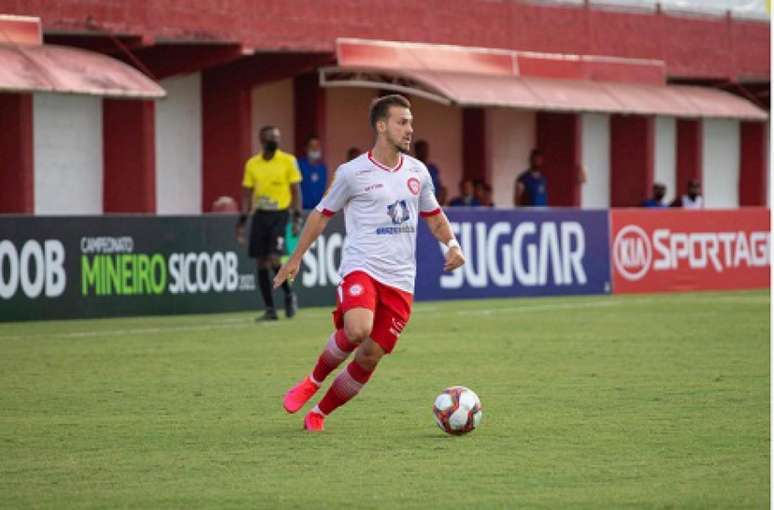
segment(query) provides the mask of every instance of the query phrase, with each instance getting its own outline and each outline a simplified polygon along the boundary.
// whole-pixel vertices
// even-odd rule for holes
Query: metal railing
[[[532,0],[539,3],[578,5],[589,5],[596,8],[605,8],[656,12],[659,7],[664,13],[691,14],[713,16],[725,16],[728,12],[733,18],[760,20],[769,20],[770,0],[536,0]]]

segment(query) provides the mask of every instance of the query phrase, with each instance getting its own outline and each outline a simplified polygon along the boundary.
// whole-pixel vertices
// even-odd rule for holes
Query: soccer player
[[[317,392],[325,378],[355,351],[354,359],[340,372],[318,404],[304,418],[304,428],[309,431],[323,431],[325,417],[355,396],[369,380],[382,357],[392,351],[411,314],[416,267],[415,253],[418,216],[424,218],[434,236],[448,247],[443,270],[452,271],[464,263],[463,254],[446,218],[436,201],[430,175],[424,164],[408,155],[413,129],[409,100],[399,95],[389,95],[374,100],[370,108],[370,124],[377,137],[372,150],[338,167],[329,190],[308,218],[295,251],[273,279],[275,288],[296,277],[304,253],[323,231],[331,216],[343,209],[347,233],[339,272],[343,279],[337,289],[337,305],[334,315],[335,330],[330,336],[311,373],[287,392],[283,404],[288,413],[296,413]]]
[[[274,304],[271,281],[269,273],[272,269],[276,273],[280,267],[280,257],[285,254],[285,233],[289,218],[289,210],[295,226],[301,215],[301,199],[299,185],[302,179],[295,157],[279,149],[280,131],[276,126],[264,126],[260,131],[260,137],[262,152],[252,157],[246,162],[243,180],[242,210],[237,227],[237,239],[241,242],[244,236],[244,225],[251,210],[255,210],[251,224],[249,244],[249,256],[256,259],[259,286],[266,309],[264,315],[259,317],[257,321],[274,320],[278,319]],[[297,309],[297,299],[288,284],[282,286],[285,293],[285,316],[292,319]]]

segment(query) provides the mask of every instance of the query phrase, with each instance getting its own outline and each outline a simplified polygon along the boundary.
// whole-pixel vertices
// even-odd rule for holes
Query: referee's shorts
[[[283,256],[286,250],[285,241],[285,236],[286,228],[289,218],[289,210],[269,211],[256,210],[252,217],[249,242],[249,256],[252,258],[264,257],[272,255]]]

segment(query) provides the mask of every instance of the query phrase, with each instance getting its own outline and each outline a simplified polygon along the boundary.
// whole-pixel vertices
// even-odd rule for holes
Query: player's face
[[[410,148],[413,131],[412,123],[413,119],[411,112],[408,108],[396,106],[392,106],[389,110],[384,135],[389,143],[393,144],[400,152],[408,153]]]
[[[280,130],[276,128],[265,131],[261,139],[261,143],[265,145],[269,142],[274,142],[277,146],[280,144],[281,138]]]

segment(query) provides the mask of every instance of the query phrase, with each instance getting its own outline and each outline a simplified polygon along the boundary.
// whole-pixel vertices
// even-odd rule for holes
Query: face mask
[[[278,145],[276,141],[265,141],[263,145],[265,153],[266,152],[273,152],[277,150]]]
[[[309,150],[307,154],[309,159],[312,160],[317,160],[321,159],[321,151],[319,150]]]

